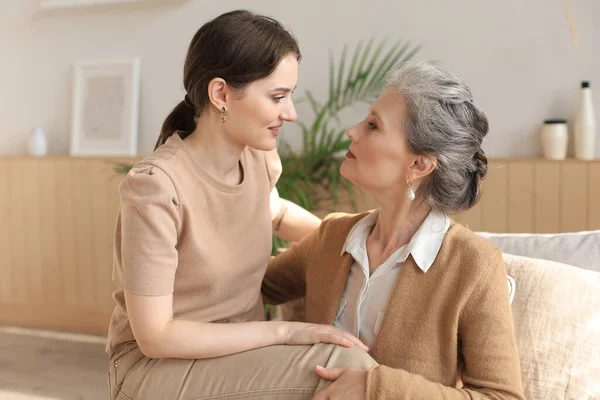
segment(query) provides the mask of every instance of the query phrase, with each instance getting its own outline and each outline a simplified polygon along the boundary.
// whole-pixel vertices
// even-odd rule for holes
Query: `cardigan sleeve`
[[[306,236],[298,242],[294,243],[291,248],[279,255],[271,258],[263,280],[261,289],[264,302],[268,304],[281,304],[296,299],[304,297],[306,293],[306,262],[308,255],[319,232],[319,229]]]
[[[458,389],[430,381],[421,376],[403,370],[380,366],[369,371],[367,381],[367,399],[420,399],[424,400],[441,399],[487,399],[524,400],[519,361],[508,294],[506,287],[506,274],[501,252],[499,250],[491,260],[490,265],[475,286],[466,303],[459,319],[458,333],[464,365],[461,376],[464,387]]]

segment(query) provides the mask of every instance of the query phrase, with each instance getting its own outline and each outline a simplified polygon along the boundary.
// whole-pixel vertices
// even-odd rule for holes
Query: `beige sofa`
[[[600,231],[560,234],[504,234],[478,233],[503,249],[507,273],[517,282],[512,305],[515,329],[519,351],[524,385],[527,399],[600,399]]]

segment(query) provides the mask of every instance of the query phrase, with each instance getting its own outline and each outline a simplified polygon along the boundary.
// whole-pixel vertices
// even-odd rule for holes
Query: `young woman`
[[[277,233],[288,239],[298,239],[317,227],[320,220],[297,206],[279,200],[274,188],[281,171],[280,161],[274,149],[282,124],[297,119],[291,95],[296,86],[300,53],[295,39],[275,20],[245,11],[234,11],[220,16],[201,27],[191,42],[184,69],[185,98],[166,119],[154,153],[135,166],[119,185],[121,201],[114,242],[114,278],[119,287],[114,294],[116,305],[111,321],[107,348],[111,361],[109,372],[112,399],[146,399],[262,398],[275,395],[279,398],[310,399],[323,381],[313,372],[316,364],[361,366],[365,368],[375,364],[362,349],[367,349],[355,336],[329,325],[277,322],[264,322],[261,282],[270,256],[273,225],[279,228]],[[332,343],[328,345],[309,346],[316,343]]]

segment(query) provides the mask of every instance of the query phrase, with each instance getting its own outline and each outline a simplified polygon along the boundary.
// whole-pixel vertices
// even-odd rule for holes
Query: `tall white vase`
[[[574,140],[575,158],[582,160],[590,160],[595,158],[596,133],[596,123],[590,83],[584,80],[581,85],[581,93],[579,106],[574,126]]]

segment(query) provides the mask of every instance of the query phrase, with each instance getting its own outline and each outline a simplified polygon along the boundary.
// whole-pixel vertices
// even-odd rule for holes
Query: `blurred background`
[[[423,46],[415,59],[432,61],[462,77],[472,88],[476,100],[488,114],[492,128],[484,149],[494,157],[541,156],[541,147],[535,133],[543,119],[557,117],[572,118],[576,110],[580,80],[599,81],[600,2],[593,0],[574,0],[567,3],[577,31],[577,47],[574,42],[564,0],[446,1],[439,0],[399,1],[372,0],[314,1],[231,0],[226,2],[202,0],[146,0],[121,4],[84,6],[99,0],[78,0],[84,5],[44,9],[40,7],[41,0],[2,0],[0,14],[0,48],[2,56],[0,123],[0,154],[22,154],[25,150],[25,141],[33,127],[41,127],[48,133],[48,154],[68,154],[71,122],[73,66],[76,61],[141,58],[141,78],[139,119],[139,155],[146,155],[152,150],[161,125],[167,112],[183,99],[182,72],[185,53],[193,35],[204,22],[228,10],[246,8],[275,17],[291,29],[299,41],[303,55],[297,91],[298,98],[308,88],[319,98],[325,96],[329,86],[327,65],[330,50],[338,58],[344,45],[355,45],[362,40],[387,38],[391,41],[402,39]],[[298,104],[300,118],[310,113],[309,104]],[[296,145],[294,130],[286,128],[285,139]],[[361,113],[347,117],[350,123],[362,118]],[[77,0],[55,0],[57,4],[77,3]]]
[[[408,46],[401,57],[433,62],[463,78],[473,91],[475,102],[487,113],[491,129],[483,144],[492,165],[481,205],[458,219],[476,231],[554,233],[600,229],[600,162],[600,145],[592,146],[590,158],[575,157],[573,127],[582,103],[582,81],[600,84],[600,2],[596,0],[462,0],[450,2],[441,0],[315,0],[291,1],[253,0],[0,0],[0,399],[107,399],[106,370],[108,363],[103,347],[111,306],[112,233],[118,204],[117,186],[127,167],[152,152],[163,121],[170,110],[184,98],[181,72],[190,39],[203,23],[226,11],[242,8],[274,17],[287,26],[298,39],[303,53],[296,96],[300,124],[285,124],[280,142],[285,171],[281,184],[299,182],[294,164],[316,176],[314,148],[306,148],[305,139],[331,134],[334,139],[343,138],[343,130],[364,118],[370,98],[378,92],[378,82],[337,111],[336,131],[329,133],[313,125],[320,108],[312,104],[331,105],[330,86],[351,66],[351,54],[364,54],[369,40],[373,43],[367,58],[375,60],[375,49],[383,42],[383,54],[399,42]],[[339,147],[328,147],[326,160],[332,172],[327,177],[303,182],[299,189],[279,188],[283,195],[322,215],[331,210],[365,210],[375,205],[372,199],[336,186]],[[552,161],[543,146],[542,131],[548,119],[565,120],[565,154]],[[600,98],[590,106],[598,114]]]

